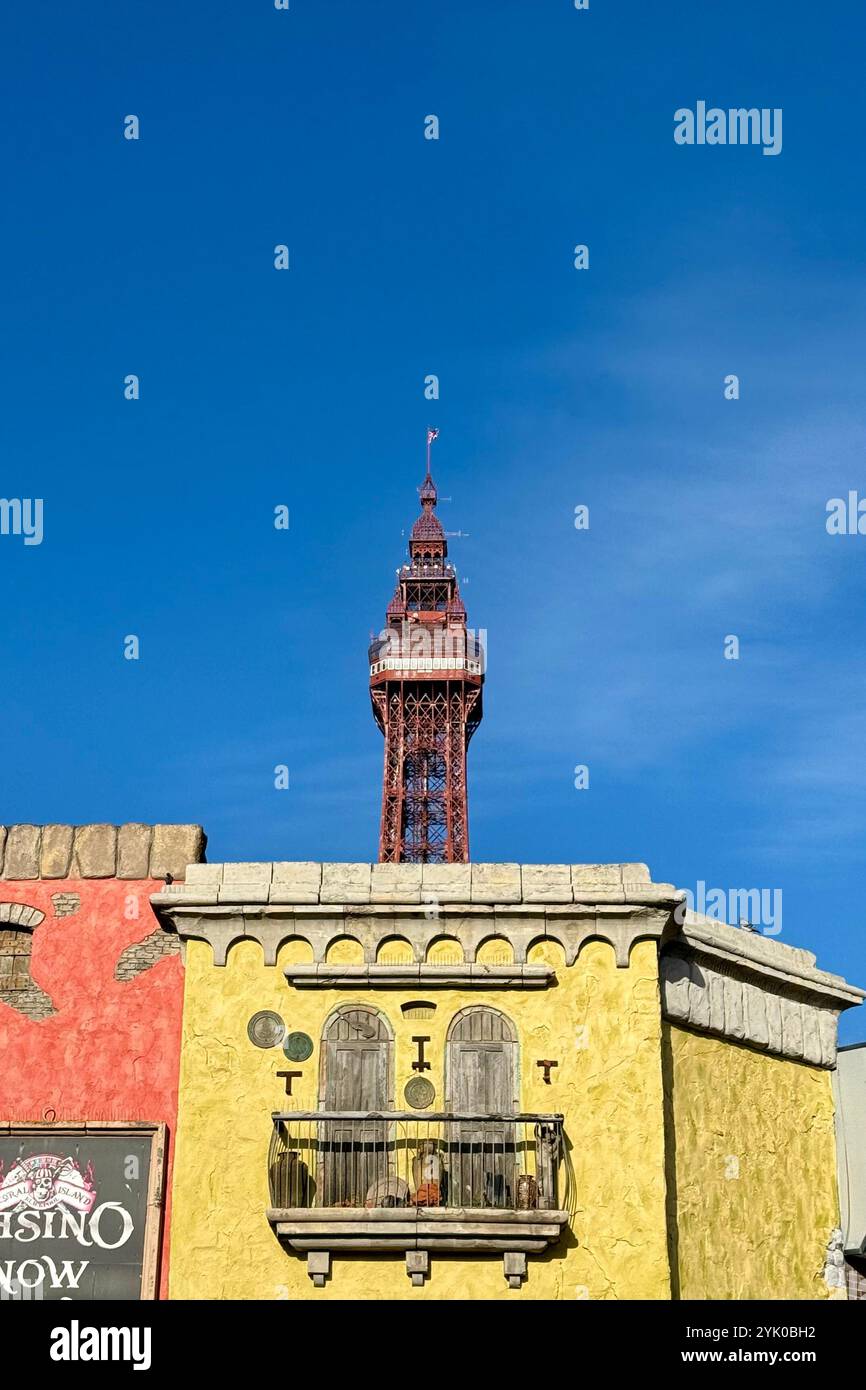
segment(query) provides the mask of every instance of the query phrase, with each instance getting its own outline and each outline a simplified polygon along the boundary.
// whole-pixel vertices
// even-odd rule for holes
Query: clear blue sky
[[[472,623],[490,634],[486,716],[469,755],[473,858],[559,861],[646,860],[660,881],[784,890],[783,940],[817,951],[819,963],[866,984],[864,865],[866,722],[863,589],[866,537],[828,537],[826,500],[866,486],[863,4],[593,0],[587,13],[564,1],[293,0],[286,14],[265,0],[73,5],[51,1],[6,12],[2,35],[2,496],[44,498],[43,545],[0,536],[3,821],[202,821],[212,858],[374,858],[383,749],[369,709],[365,647],[380,624],[416,509],[427,423],[441,428],[435,467],[448,528]],[[673,111],[696,103],[783,108],[783,149],[675,146]],[[291,271],[273,270],[274,244],[289,244]],[[572,269],[574,244],[590,245],[590,270]],[[723,400],[725,374],[740,375],[741,400]],[[123,116],[140,116],[141,140],[123,140]],[[140,636],[140,661],[123,660],[123,636]],[[141,400],[123,400],[126,374],[140,374]],[[725,634],[740,636],[740,661],[722,659]],[[273,530],[273,507],[290,507],[290,531]],[[440,402],[422,396],[427,373],[441,377]],[[290,790],[273,789],[275,764],[290,766]],[[573,789],[575,764],[590,766],[590,790]],[[440,141],[423,139],[424,116],[440,117]],[[590,531],[573,528],[578,503],[590,505]],[[843,1038],[866,1033],[850,1014]]]

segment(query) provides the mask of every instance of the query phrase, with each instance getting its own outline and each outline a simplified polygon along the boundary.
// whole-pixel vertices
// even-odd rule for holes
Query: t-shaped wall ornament
[[[412,1041],[416,1044],[418,1051],[418,1057],[412,1064],[413,1071],[422,1072],[431,1069],[431,1064],[425,1059],[424,1054],[425,1044],[431,1040],[429,1036],[413,1036]]]
[[[296,1071],[280,1070],[276,1072],[277,1077],[285,1077],[286,1096],[292,1096],[292,1082],[294,1078],[299,1078],[304,1074],[300,1071]]]
[[[551,1078],[550,1073],[552,1068],[556,1068],[559,1063],[555,1060],[538,1060],[536,1065],[544,1070],[543,1080],[545,1084],[551,1084]]]

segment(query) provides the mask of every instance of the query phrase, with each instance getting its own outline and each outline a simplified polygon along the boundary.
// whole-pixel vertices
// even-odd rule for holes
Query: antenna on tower
[[[428,427],[427,432],[426,459],[426,471],[428,478],[431,473],[431,449],[432,443],[439,437],[439,429]]]

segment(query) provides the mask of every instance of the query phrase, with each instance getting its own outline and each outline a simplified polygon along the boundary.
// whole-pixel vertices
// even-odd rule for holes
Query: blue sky
[[[866,985],[863,900],[866,736],[863,579],[866,536],[827,536],[826,500],[866,486],[864,219],[862,5],[592,2],[586,13],[564,0],[441,3],[292,0],[287,13],[264,1],[71,7],[56,1],[6,14],[2,48],[2,496],[44,498],[44,543],[0,536],[3,821],[201,820],[214,858],[374,858],[383,753],[367,697],[366,643],[380,625],[417,505],[426,425],[440,427],[435,469],[453,549],[472,625],[488,629],[487,713],[470,752],[471,844],[474,859],[647,861],[659,881],[784,891],[782,939],[817,951],[819,963]],[[783,108],[783,150],[675,145],[673,111],[697,104]],[[291,271],[273,270],[275,244],[290,246]],[[590,245],[590,270],[573,270],[574,244]],[[123,140],[123,116],[139,115],[141,139]],[[126,374],[140,375],[141,400],[123,400]],[[740,661],[723,660],[724,635],[739,635]],[[273,507],[290,507],[290,531],[273,530]],[[441,400],[424,401],[426,374],[439,374]],[[140,638],[140,661],[123,660],[123,637]],[[289,765],[290,790],[273,789],[275,764]],[[590,530],[574,531],[575,505],[590,506]],[[740,376],[740,400],[723,399],[726,374]],[[422,138],[428,113],[440,118],[440,140]],[[577,763],[590,767],[589,790],[572,786]],[[843,1040],[866,1033],[849,1014]]]

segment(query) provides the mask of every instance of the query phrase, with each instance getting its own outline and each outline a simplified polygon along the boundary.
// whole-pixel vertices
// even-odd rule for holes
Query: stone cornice
[[[824,1067],[835,1066],[838,1013],[862,1002],[866,994],[840,977],[817,969],[813,953],[709,919],[688,914],[679,935],[669,940],[661,956],[662,1008],[667,1019],[784,1057]]]
[[[659,939],[672,917],[670,908],[623,905],[571,906],[565,911],[543,905],[507,910],[486,906],[452,904],[426,916],[418,906],[382,905],[364,910],[336,905],[324,910],[308,907],[195,904],[178,894],[155,894],[150,899],[161,925],[176,930],[181,937],[205,940],[213,947],[215,965],[224,965],[230,946],[248,938],[261,944],[266,964],[275,965],[280,945],[295,937],[309,942],[315,964],[325,964],[329,947],[337,938],[351,937],[362,945],[365,963],[374,967],[380,946],[395,935],[409,941],[416,962],[423,962],[432,943],[442,937],[454,937],[461,943],[465,963],[473,963],[481,943],[493,938],[510,944],[516,965],[524,964],[529,948],[539,940],[554,939],[562,945],[567,965],[573,964],[583,944],[590,939],[603,939],[614,948],[618,966],[627,967],[631,947],[637,939]]]
[[[688,913],[678,940],[696,957],[701,956],[731,963],[746,974],[759,977],[766,982],[773,981],[789,989],[813,996],[816,1002],[823,1002],[842,1008],[861,1003],[866,996],[866,991],[851,985],[841,976],[818,969],[815,955],[807,950],[791,946],[756,932],[749,932],[712,919]]]
[[[288,966],[284,971],[287,981],[296,988],[355,989],[362,987],[413,989],[517,989],[526,990],[545,989],[557,982],[553,967],[542,965],[494,965],[478,963],[470,964],[439,965],[423,963],[400,965],[348,965],[304,964]]]
[[[625,968],[635,940],[661,938],[682,898],[670,885],[653,884],[644,865],[541,865],[483,864],[428,866],[424,865],[287,864],[190,865],[186,883],[173,885],[150,899],[160,921],[184,937],[210,942],[216,965],[224,965],[229,948],[238,940],[255,939],[262,947],[266,964],[275,965],[280,945],[295,937],[309,942],[315,966],[325,965],[330,945],[339,937],[351,937],[361,944],[365,966],[375,973],[380,946],[394,935],[409,941],[415,964],[425,964],[431,943],[442,936],[458,938],[466,965],[474,965],[480,944],[494,937],[510,945],[516,967],[525,966],[531,945],[552,938],[563,946],[566,964],[572,964],[586,940],[601,939],[613,946],[618,966]]]
[[[281,945],[295,938],[310,944],[311,962],[285,967],[290,985],[303,988],[392,987],[448,979],[456,987],[472,987],[486,978],[490,988],[543,988],[555,983],[555,972],[527,974],[530,947],[546,939],[558,942],[570,967],[586,942],[599,939],[613,946],[617,967],[627,968],[633,943],[648,939],[660,942],[662,1007],[667,1019],[783,1056],[825,1067],[834,1066],[838,1013],[866,996],[838,976],[819,970],[810,952],[691,913],[678,923],[686,896],[668,884],[654,884],[645,865],[577,865],[460,864],[435,866],[301,863],[189,865],[185,883],[176,883],[150,898],[161,924],[182,937],[210,943],[215,966],[224,966],[231,946],[246,939],[258,942],[266,965],[275,966]],[[350,965],[328,958],[332,943],[348,936],[361,945],[362,963]],[[512,956],[484,974],[489,958],[477,959],[482,944],[498,939]],[[412,959],[397,963],[381,950],[394,937],[408,942]],[[441,937],[456,940],[454,962],[431,958],[431,946]]]

